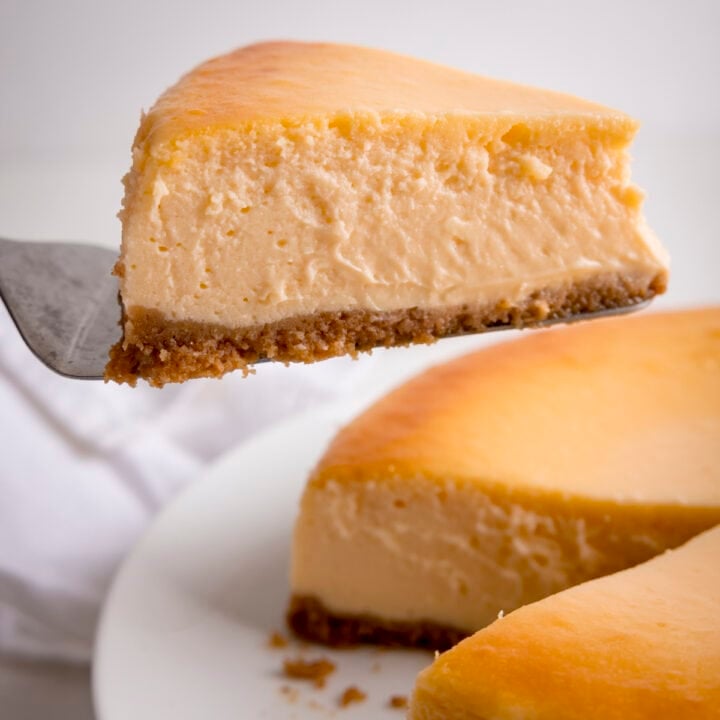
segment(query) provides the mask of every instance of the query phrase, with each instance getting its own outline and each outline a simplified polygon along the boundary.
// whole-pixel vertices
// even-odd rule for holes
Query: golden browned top
[[[481,719],[506,720],[529,717],[539,720],[637,720],[720,719],[720,527],[716,527],[679,548],[631,569],[577,586],[522,608],[493,623],[444,654],[418,677],[408,716],[413,720]]]
[[[582,116],[610,122],[624,134],[634,132],[635,122],[620,113],[572,96],[483,77],[389,52],[353,46],[324,43],[266,42],[242,48],[204,63],[186,75],[162,96],[144,119],[136,140],[138,145],[151,137],[154,143],[172,140],[194,132],[225,128],[244,127],[249,123],[267,121],[292,123],[320,117],[346,116],[350,113],[442,115],[461,113],[486,116],[490,121],[500,115],[509,121],[538,118],[554,120]]]
[[[422,473],[436,477],[498,482],[506,486],[613,500],[720,506],[720,308],[660,314],[644,314],[531,333],[515,341],[499,344],[432,369],[390,393],[339,433],[318,466],[313,481]]]

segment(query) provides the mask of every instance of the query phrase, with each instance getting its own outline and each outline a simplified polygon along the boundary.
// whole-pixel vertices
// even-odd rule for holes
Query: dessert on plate
[[[720,526],[692,539],[685,545],[631,569],[580,585],[510,613],[438,657],[417,679],[409,710],[409,720],[514,720],[521,717],[536,720],[707,720],[720,718]]]
[[[494,621],[498,616],[582,582],[636,565],[720,522],[720,307],[613,319],[536,332],[510,342],[498,344],[427,371],[384,397],[338,433],[312,474],[304,492],[293,538],[289,624],[302,637],[334,645],[367,641],[444,648]]]
[[[499,325],[522,326],[574,314],[633,305],[665,290],[668,258],[641,216],[642,193],[630,182],[628,149],[638,124],[622,113],[572,96],[486,78],[383,51],[323,43],[271,42],[245,47],[202,64],[164,93],[143,119],[134,142],[132,167],[125,179],[122,249],[116,268],[123,310],[123,338],[112,350],[105,378],[132,383],[143,377],[155,386],[199,376],[216,376],[264,358],[307,362],[382,346],[401,345]]]

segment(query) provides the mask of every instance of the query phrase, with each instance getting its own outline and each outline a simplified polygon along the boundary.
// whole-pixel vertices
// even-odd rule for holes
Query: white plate
[[[194,484],[164,511],[128,559],[116,579],[102,615],[96,648],[93,678],[95,705],[99,720],[237,720],[241,718],[319,718],[341,713],[343,718],[403,718],[403,713],[387,707],[391,695],[408,694],[418,671],[430,661],[428,652],[384,651],[372,647],[338,652],[294,642],[283,650],[268,648],[267,637],[273,629],[284,629],[284,611],[288,597],[288,564],[291,532],[305,478],[333,434],[356,409],[348,406],[304,415],[257,437],[224,459],[206,478]],[[339,667],[320,691],[306,683],[289,681],[281,675],[282,660],[300,654],[308,658],[325,656]],[[338,711],[338,696],[351,684],[368,693],[367,701]]]

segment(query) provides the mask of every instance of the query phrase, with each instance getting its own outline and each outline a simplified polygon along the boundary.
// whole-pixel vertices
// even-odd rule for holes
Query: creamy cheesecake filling
[[[336,618],[369,617],[387,621],[428,622],[472,632],[492,622],[501,610],[507,612],[581,582],[632,566],[684,541],[720,521],[718,507],[597,502],[549,493],[511,492],[467,481],[431,478],[421,474],[411,477],[380,473],[354,481],[328,474],[310,484],[305,493],[294,537],[291,582],[293,596],[315,598]]]
[[[597,275],[631,275],[651,281],[665,274],[666,256],[641,219],[639,191],[629,183],[627,147],[634,128],[626,118],[602,120],[575,120],[575,132],[536,120],[532,128],[512,117],[502,122],[448,115],[434,118],[367,115],[282,124],[258,123],[247,128],[197,135],[152,147],[148,157],[137,147],[134,168],[126,180],[121,289],[125,307],[149,307],[171,320],[187,320],[231,327],[251,326],[325,311],[365,309],[386,311],[503,302],[517,304],[538,289],[564,284],[578,284]]]

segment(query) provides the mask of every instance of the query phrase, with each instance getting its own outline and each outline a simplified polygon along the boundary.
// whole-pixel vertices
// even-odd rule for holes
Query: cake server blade
[[[0,294],[20,334],[31,351],[49,368],[64,376],[81,379],[102,379],[110,347],[121,337],[117,279],[110,274],[117,255],[116,251],[85,244],[52,242],[20,242],[0,238]]]

